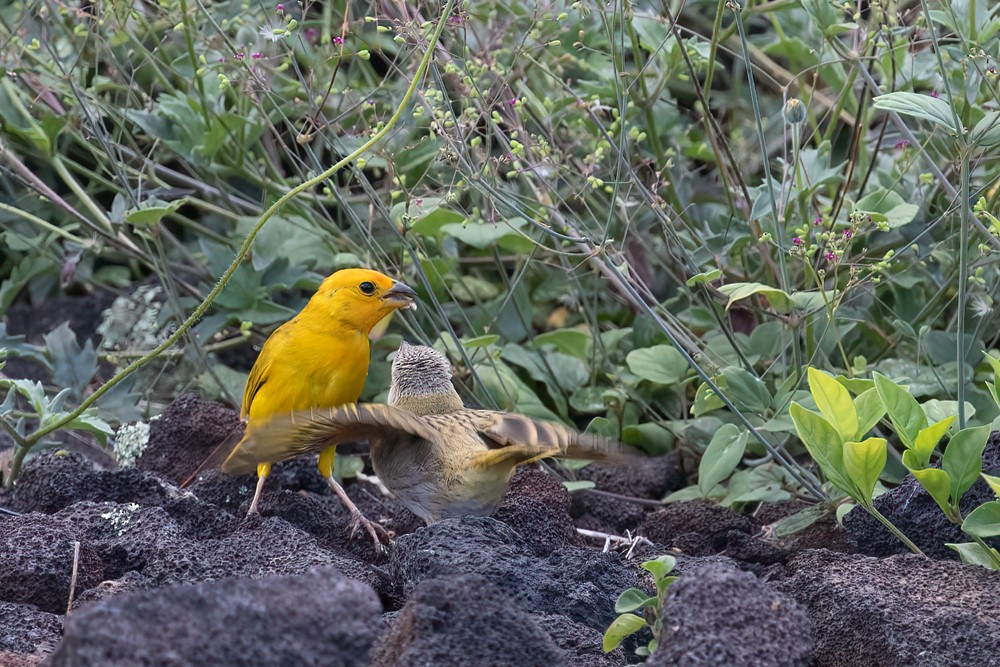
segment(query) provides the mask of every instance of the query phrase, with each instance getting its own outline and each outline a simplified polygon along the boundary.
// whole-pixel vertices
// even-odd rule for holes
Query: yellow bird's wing
[[[483,467],[513,460],[514,465],[524,465],[542,458],[555,457],[576,458],[598,460],[624,460],[637,458],[634,450],[610,438],[581,433],[557,423],[533,419],[522,415],[480,410],[468,410],[469,420],[490,448],[477,456],[477,463]]]
[[[259,463],[281,461],[307,452],[318,451],[350,442],[403,438],[416,438],[433,441],[438,437],[438,432],[420,417],[404,410],[381,404],[347,404],[339,407],[277,416],[259,426],[252,426],[222,466],[223,471],[233,474],[245,474],[253,471]]]

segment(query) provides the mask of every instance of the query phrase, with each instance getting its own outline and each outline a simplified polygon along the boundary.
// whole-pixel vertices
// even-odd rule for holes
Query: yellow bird
[[[389,405],[357,404],[274,419],[250,435],[238,454],[227,463],[233,472],[250,471],[259,460],[276,460],[311,451],[324,450],[344,443],[362,440],[370,441],[372,466],[381,481],[405,506],[429,524],[448,517],[492,514],[498,505],[517,466],[552,456],[623,459],[636,456],[632,450],[613,440],[577,432],[562,425],[514,414],[466,408],[451,382],[451,368],[445,356],[432,348],[403,344],[393,360]]]
[[[368,372],[370,355],[369,333],[380,320],[397,309],[415,307],[417,295],[411,288],[378,272],[365,269],[344,269],[327,277],[300,313],[274,331],[265,343],[248,377],[240,413],[247,422],[246,432],[223,465],[224,470],[233,470],[233,462],[246,460],[248,446],[254,442],[255,433],[276,416],[306,410],[331,407],[357,402]],[[322,448],[319,461],[320,472],[354,517],[355,525],[361,524],[378,544],[379,538],[375,526],[362,514],[333,477],[336,445]],[[292,443],[271,442],[273,457],[255,458],[254,462],[259,478],[248,514],[254,514],[272,462],[285,459],[297,452]]]

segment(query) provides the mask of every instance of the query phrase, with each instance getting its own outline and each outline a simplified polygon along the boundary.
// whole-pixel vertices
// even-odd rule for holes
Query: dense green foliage
[[[365,399],[377,398],[387,385],[387,355],[401,336],[447,348],[466,387],[480,402],[606,432],[655,453],[678,447],[701,463],[702,480],[672,498],[705,497],[730,505],[836,493],[809,460],[788,413],[793,400],[812,410],[805,368],[828,370],[853,392],[876,371],[908,389],[935,422],[954,415],[956,428],[990,423],[998,411],[983,383],[992,376],[982,351],[997,348],[1000,142],[997,65],[1000,16],[985,0],[920,3],[872,2],[864,11],[830,0],[721,3],[462,2],[448,18],[425,73],[419,67],[442,11],[441,4],[122,0],[58,3],[41,0],[10,2],[0,9],[0,221],[0,316],[25,303],[43,313],[60,293],[128,294],[104,319],[100,350],[58,325],[42,348],[0,331],[0,347],[48,367],[45,382],[12,379],[0,422],[25,450],[60,425],[107,433],[106,424],[150,415],[190,386],[212,396],[238,398],[255,343],[302,305],[322,276],[342,266],[366,265],[401,276],[421,293],[423,308],[396,320],[376,351]],[[209,309],[178,342],[79,414],[72,410],[112,375],[100,359],[122,368],[165,340],[200,304],[235,257],[243,260]],[[265,209],[384,132],[370,151],[283,203],[265,222],[244,259],[237,251]],[[882,481],[901,479],[906,446],[885,419],[871,433],[891,445]]]

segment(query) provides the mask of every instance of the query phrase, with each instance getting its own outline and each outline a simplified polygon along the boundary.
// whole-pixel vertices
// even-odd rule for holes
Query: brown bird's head
[[[392,379],[388,399],[389,405],[397,405],[415,412],[423,412],[423,408],[431,407],[427,401],[433,402],[435,410],[439,412],[461,409],[463,404],[451,381],[451,366],[446,356],[435,349],[425,346],[410,345],[404,341],[396,352],[392,366]]]
[[[397,309],[416,308],[417,293],[408,286],[374,270],[354,268],[337,271],[325,279],[307,306],[308,311],[326,315],[336,322],[350,329],[358,330],[366,334],[384,317]]]

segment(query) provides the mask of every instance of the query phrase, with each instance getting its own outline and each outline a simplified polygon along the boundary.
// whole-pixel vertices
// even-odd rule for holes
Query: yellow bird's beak
[[[382,301],[396,308],[407,308],[412,310],[416,310],[417,293],[410,287],[400,282],[394,282],[391,288],[386,291],[382,297]]]

